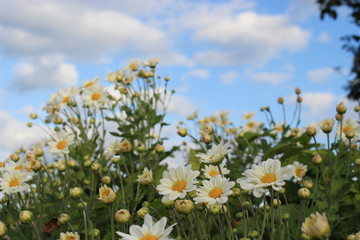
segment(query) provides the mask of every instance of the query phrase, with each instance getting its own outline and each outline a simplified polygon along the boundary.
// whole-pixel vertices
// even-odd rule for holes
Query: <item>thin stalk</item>
[[[114,223],[114,217],[113,208],[113,204],[110,204],[109,207],[110,216],[111,224],[111,234],[112,240],[115,240],[115,236]]]
[[[266,221],[267,217],[266,204],[266,199],[264,194],[263,196],[264,212],[264,216],[263,221],[262,228],[260,236],[258,240],[262,240],[263,238],[263,237],[265,230]]]
[[[31,221],[31,223],[35,231],[36,235],[38,239],[39,240],[41,240],[41,238],[38,230],[34,222],[35,221]]]

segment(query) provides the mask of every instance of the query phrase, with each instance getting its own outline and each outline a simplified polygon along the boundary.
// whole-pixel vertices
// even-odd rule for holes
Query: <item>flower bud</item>
[[[258,236],[258,232],[255,230],[250,230],[248,234],[248,236],[252,239],[256,239]]]
[[[102,168],[101,164],[97,163],[93,163],[91,166],[91,170],[92,170],[94,174],[98,174],[101,173],[102,169]]]
[[[337,114],[339,113],[335,114],[335,119],[340,122],[341,121],[344,119],[344,115],[342,114]]]
[[[277,100],[277,101],[279,104],[283,104],[284,103],[284,99],[281,97],[280,96]]]
[[[321,164],[322,160],[322,157],[318,154],[317,154],[312,158],[312,162],[316,165],[317,165]]]
[[[352,234],[348,236],[347,239],[348,240],[356,240],[356,236],[353,234]]]
[[[84,205],[83,207],[82,203],[78,203],[77,208],[80,210],[84,210]],[[87,206],[87,202],[83,202],[85,206],[86,208]]]
[[[33,213],[27,210],[23,210],[25,211],[21,211],[19,217],[20,222],[24,224],[30,223],[31,222],[33,217]]]
[[[144,218],[147,213],[148,215],[149,209],[146,207],[144,207],[140,209],[137,211],[137,216],[141,218]]]
[[[277,199],[274,199],[273,202],[275,208],[277,208],[277,207],[281,206],[281,200]]]
[[[32,123],[30,122],[28,122],[27,125],[30,129],[32,127]]]
[[[347,109],[343,102],[341,102],[336,106],[336,110],[338,114],[344,114],[345,113]]]
[[[290,217],[288,213],[286,213],[282,215],[282,219],[285,221],[289,220],[289,216]]]
[[[83,192],[81,188],[75,187],[73,188],[71,188],[70,191],[70,197],[74,199],[78,199],[82,196]]]
[[[58,217],[58,222],[56,223],[60,226],[63,226],[67,224],[70,220],[70,216],[67,214],[61,214],[59,218]]]
[[[244,215],[243,212],[237,212],[235,216],[236,219],[238,220],[242,219]]]
[[[35,120],[37,118],[37,114],[35,113],[31,113],[29,116],[29,118]]]
[[[353,130],[346,130],[345,133],[345,135],[347,139],[351,139],[354,138],[355,135]]]
[[[40,147],[36,147],[36,149],[35,147],[33,151],[36,156],[40,156],[40,157],[44,155],[44,152],[42,148]]]
[[[177,133],[179,136],[184,137],[187,135],[187,129],[180,127],[179,126]]]
[[[1,202],[2,203],[6,203],[8,200],[7,196],[6,195],[2,197]]]
[[[300,103],[303,101],[302,97],[300,96],[297,97],[297,102]]]
[[[110,176],[104,176],[103,178],[102,176],[101,182],[108,185],[111,183],[111,179]]]
[[[232,197],[236,197],[240,196],[240,189],[238,188],[234,188],[232,189],[233,193],[231,195]]]
[[[196,205],[196,209],[199,211],[203,211],[204,209],[204,203],[199,203],[197,204]]]
[[[359,112],[360,110],[360,106],[358,105],[359,106],[355,106],[354,110],[355,112]]]
[[[244,201],[243,204],[243,208],[247,210],[251,208],[251,205],[249,201]]]
[[[195,190],[188,193],[188,194],[190,198],[194,198],[197,197],[197,191]]]
[[[172,200],[168,200],[170,201],[163,202],[163,204],[166,210],[167,209],[172,209],[174,206],[175,202]]]
[[[39,171],[42,167],[42,166],[41,162],[36,160],[32,160],[30,163],[30,166],[31,170],[35,171],[35,172]]]
[[[304,233],[301,234],[301,239],[304,240],[310,240],[313,239]]]
[[[300,188],[298,191],[298,197],[302,199],[308,199],[310,197],[310,193],[309,189],[305,188]]]
[[[209,144],[212,140],[212,137],[208,134],[203,134],[201,137],[201,141],[205,143],[205,144]]]
[[[306,131],[307,135],[311,137],[315,135],[316,133],[316,128],[312,126],[308,126],[306,129]]]
[[[131,143],[127,140],[125,138],[125,140],[121,142],[119,146],[121,153],[129,153],[131,151],[132,147]]]
[[[100,236],[100,230],[96,228],[95,227],[92,231],[92,235],[95,239],[96,238]]]
[[[310,190],[311,188],[312,190],[313,185],[313,181],[311,180],[306,180],[308,181],[304,181],[303,184],[304,187]]]
[[[295,92],[298,96],[301,92],[301,91],[299,87],[297,87],[295,88]]]
[[[286,189],[282,187],[279,191],[279,194],[285,194],[286,190]]]
[[[360,158],[359,158],[355,160],[355,164],[359,166],[360,166]]]
[[[169,81],[170,79],[169,75],[168,77],[167,75],[164,79],[166,80],[164,81]]]
[[[28,152],[25,154],[25,158],[28,162],[29,161],[35,160],[36,157],[34,153],[32,152]]]
[[[10,155],[10,159],[15,162],[17,162],[20,158],[18,154],[14,153]]]
[[[1,221],[0,222],[0,238],[4,237],[5,236],[7,232],[7,228],[5,224]]]
[[[145,167],[143,172],[141,176],[140,174],[138,177],[138,180],[137,180],[140,184],[144,185],[148,185],[152,183],[153,181],[153,175],[152,170],[150,170],[146,167]]]
[[[159,144],[156,144],[155,149],[156,152],[159,153],[163,153],[164,152],[164,148],[163,145]]]
[[[116,195],[114,191],[110,188],[104,185],[99,189],[99,193],[100,197],[98,198],[102,203],[107,204],[113,203],[115,201]]]
[[[213,204],[209,206],[209,212],[213,215],[219,215],[222,211],[221,206],[217,204]]]
[[[355,143],[351,143],[350,149],[353,151],[356,151],[358,148],[357,144]]]
[[[91,166],[92,165],[92,161],[90,160],[86,160],[84,163],[84,167],[87,168]]]
[[[124,224],[130,221],[131,217],[130,213],[129,211],[125,209],[120,209],[122,210],[118,210],[115,214],[115,221],[119,223]]]
[[[175,210],[179,213],[185,214],[189,214],[193,209],[194,207],[194,203],[190,200],[177,200],[175,203]]]
[[[326,239],[329,237],[330,233],[331,230],[329,225],[328,220],[325,214],[321,215],[317,211],[316,214],[311,214],[310,217],[306,218],[304,223],[302,223],[301,229],[303,233],[304,233],[311,238],[318,239]]]

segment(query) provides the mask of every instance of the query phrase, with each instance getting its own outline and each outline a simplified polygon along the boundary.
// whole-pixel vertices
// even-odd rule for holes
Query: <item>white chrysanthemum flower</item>
[[[4,170],[7,163],[7,160],[3,160],[5,161],[0,161],[0,172],[2,172]]]
[[[196,155],[196,156],[201,158],[201,162],[203,162],[209,164],[214,164],[219,162],[222,161],[227,153],[231,152],[231,149],[229,149],[230,143],[231,142],[227,142],[225,145],[223,142],[223,138],[220,143],[217,145],[215,145],[205,153],[200,153]]]
[[[16,193],[20,192],[27,191],[31,188],[30,187],[26,182],[31,179],[30,178],[28,173],[23,171],[8,171],[10,172],[5,172],[2,176],[2,178],[0,184],[0,188],[3,192],[7,194]]]
[[[307,170],[307,166],[296,161],[293,164],[293,175],[295,179],[296,182],[300,182],[302,179],[306,174]]]
[[[324,120],[320,122],[319,121],[319,125],[323,132],[326,133],[330,133],[332,131],[335,121],[334,119],[330,119],[328,118]]]
[[[304,223],[302,223],[301,230],[303,232],[307,235],[312,238],[321,239],[328,239],[331,230],[325,213],[323,214],[316,212],[316,214],[311,214],[310,217],[306,218]]]
[[[115,142],[110,143],[108,147],[107,147],[105,152],[110,156],[119,155],[121,152],[121,142],[118,140],[113,141]]]
[[[152,58],[148,59],[150,60],[144,61],[141,63],[143,67],[144,66],[148,66],[153,68],[161,61],[157,58]]]
[[[91,109],[95,109],[103,106],[106,105],[109,100],[108,98],[109,94],[106,90],[104,86],[98,85],[96,85],[92,87],[85,90],[84,91],[82,98],[84,105],[87,106]]]
[[[46,117],[46,119],[53,122],[55,119],[59,117],[61,109],[63,109],[63,106],[60,100],[61,99],[57,97],[49,100],[44,108],[44,109],[48,114]]]
[[[239,178],[237,181],[240,185],[242,189],[249,190],[253,193],[255,197],[260,197],[268,191],[268,187],[272,187],[274,190],[279,191],[283,185],[285,185],[284,180],[289,178],[292,176],[293,166],[291,165],[285,167],[281,167],[281,162],[278,160],[274,160],[270,158],[258,164],[259,165],[253,164],[250,169],[247,169],[243,174],[246,178]]]
[[[275,134],[281,133],[283,132],[284,126],[284,122],[280,121],[279,122],[275,124],[275,125],[271,130],[272,133],[277,133]]]
[[[242,126],[241,130],[244,132],[248,132],[257,133],[261,131],[261,123],[256,120],[251,120],[249,121],[245,124]]]
[[[165,229],[166,225],[167,219],[166,217],[160,218],[162,219],[154,224],[153,223],[152,217],[148,214],[146,214],[144,218],[144,223],[142,227],[141,227],[137,225],[132,225],[129,230],[130,234],[126,234],[122,232],[115,232],[120,236],[121,236],[123,240],[174,240],[168,236],[170,235],[170,234],[173,229],[174,224],[169,227]]]
[[[97,86],[99,84],[99,80],[100,80],[98,76],[94,77],[92,79],[84,80],[83,83],[83,88],[86,88],[84,89],[89,88],[95,86]]]
[[[31,179],[34,173],[31,169],[30,164],[31,163],[25,160],[27,159],[23,159],[16,162],[12,161],[9,161],[7,165],[4,170],[8,172],[15,171],[26,171]]]
[[[144,185],[148,185],[152,183],[153,181],[153,175],[152,170],[149,170],[146,166],[143,171],[142,175],[138,175],[138,179],[137,180],[140,184]]]
[[[202,183],[204,185],[199,188],[198,187],[198,192],[197,197],[194,198],[195,203],[205,203],[208,205],[212,205],[216,203],[221,205],[226,203],[228,199],[228,196],[232,194],[234,192],[230,189],[234,188],[235,182],[231,181],[229,181],[229,179],[224,178],[220,175],[217,176],[212,178],[208,181],[209,180],[203,180]]]
[[[243,121],[248,121],[252,119],[252,118],[256,113],[252,111],[249,112],[245,111],[241,118],[242,118]]]
[[[342,134],[341,136],[342,140],[348,142],[348,140],[346,137],[346,132],[348,131],[352,131],[354,134],[354,139],[358,139],[360,135],[360,126],[353,117],[348,119],[343,121],[342,123]],[[337,126],[336,133],[336,135],[339,139],[341,130],[340,129],[341,127],[339,123]]]
[[[199,174],[199,171],[193,171],[190,164],[185,167],[181,166],[163,172],[163,177],[160,181],[161,184],[156,187],[159,192],[159,194],[163,195],[162,202],[166,202],[170,200],[174,200],[178,198],[184,198],[187,192],[192,192],[190,191],[196,190],[196,185],[197,181],[196,178]]]
[[[74,232],[67,232],[65,233],[61,233],[60,235],[60,239],[58,240],[80,240],[80,237],[77,232],[73,233]]]
[[[305,130],[300,128],[293,128],[295,129],[291,129],[287,130],[285,134],[284,135],[285,137],[289,137],[291,136],[295,138],[297,138],[301,136],[305,133]]]
[[[212,178],[218,175],[220,175],[219,169],[217,165],[205,165],[205,167],[204,169],[200,169],[203,171],[206,178]],[[220,166],[221,172],[224,176],[225,175],[229,173],[231,172],[226,168],[225,167],[223,162]]]
[[[60,132],[53,136],[53,140],[48,142],[49,147],[49,151],[54,154],[68,154],[69,152],[69,145],[71,145],[74,141],[74,135],[61,130]]]

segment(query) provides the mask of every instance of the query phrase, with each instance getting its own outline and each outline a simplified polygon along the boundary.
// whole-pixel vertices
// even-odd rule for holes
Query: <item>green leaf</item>
[[[190,149],[189,158],[189,164],[191,164],[192,170],[199,170],[200,168],[201,163],[200,162],[200,158],[195,156],[199,151],[198,151],[194,149]]]

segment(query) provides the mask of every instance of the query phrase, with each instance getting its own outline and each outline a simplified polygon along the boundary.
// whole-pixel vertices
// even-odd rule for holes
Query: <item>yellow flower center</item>
[[[70,96],[67,96],[63,98],[62,103],[66,103],[70,100]]]
[[[210,197],[215,199],[216,198],[220,197],[222,193],[223,193],[222,188],[217,187],[215,188],[209,192],[209,195]]]
[[[22,165],[18,165],[20,166],[17,166],[13,169],[16,170],[21,170],[22,169]]]
[[[74,237],[70,236],[72,237],[67,237],[67,240],[75,240],[75,237]]]
[[[276,176],[273,174],[268,174],[264,175],[261,179],[261,182],[264,183],[271,183],[275,181],[276,181]]]
[[[101,198],[103,198],[103,199],[107,197],[110,193],[110,191],[108,190],[104,190],[101,194]]]
[[[4,163],[2,162],[0,162],[0,167],[1,169],[4,165]]]
[[[20,181],[17,179],[15,179],[11,181],[10,180],[9,187],[15,187],[20,185]]]
[[[211,177],[215,177],[215,176],[219,175],[219,172],[215,170],[211,171],[210,170],[209,174]]]
[[[210,156],[209,159],[212,160],[212,158],[217,154],[214,154]]]
[[[92,94],[91,99],[94,101],[96,101],[100,99],[101,98],[101,94],[97,93],[93,93],[95,94]]]
[[[67,144],[67,142],[65,141],[61,141],[56,145],[57,149],[61,150],[65,148]]]
[[[172,190],[176,191],[181,192],[185,189],[187,183],[185,181],[181,180],[176,182],[175,183],[172,188]]]
[[[31,169],[27,167],[25,167],[25,170],[28,172],[30,172]]]
[[[57,107],[53,107],[52,110],[52,114],[55,114],[58,108]]]
[[[254,127],[254,123],[252,122],[250,122],[246,125],[250,128],[253,128]]]
[[[148,234],[146,235],[142,238],[139,240],[158,240],[159,238],[151,234]]]
[[[276,128],[276,131],[281,132],[283,130],[282,126],[280,126]]]
[[[94,83],[95,82],[91,82],[87,83],[84,87],[86,88],[91,87]]]
[[[353,131],[353,128],[349,126],[347,126],[343,128],[343,133],[347,134],[345,133],[348,131]]]
[[[296,176],[300,177],[300,174],[304,171],[301,169],[297,169],[295,172]]]

